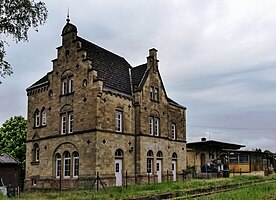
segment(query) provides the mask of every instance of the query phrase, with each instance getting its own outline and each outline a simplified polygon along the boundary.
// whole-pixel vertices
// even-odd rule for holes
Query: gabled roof
[[[136,67],[132,68],[131,72],[132,78],[132,84],[133,88],[138,87],[139,87],[140,84],[146,72],[147,66],[147,64],[144,64],[140,65]]]
[[[132,68],[128,62],[122,57],[115,54],[84,39],[80,37],[76,39],[82,43],[82,47],[87,53],[87,58],[92,60],[92,69],[98,70],[98,77],[104,81],[104,87],[110,88],[127,94],[131,95],[130,69]]]
[[[19,165],[20,163],[18,160],[9,155],[5,153],[0,153],[0,165],[3,164],[14,164]]]

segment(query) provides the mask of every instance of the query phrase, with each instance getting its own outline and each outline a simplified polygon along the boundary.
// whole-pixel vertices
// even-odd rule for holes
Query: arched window
[[[123,151],[121,149],[117,149],[115,153],[115,157],[118,158],[123,158]]]
[[[40,113],[38,109],[35,111],[35,121],[34,119],[35,123],[35,127],[39,127],[40,125]]]
[[[61,156],[58,152],[55,157],[55,164],[56,174],[56,178],[60,178],[61,174]]]
[[[42,116],[41,122],[42,126],[45,126],[46,124],[46,110],[47,109],[43,108],[41,114],[42,112],[41,116]]]
[[[163,153],[160,151],[158,151],[157,154],[157,159],[162,159],[163,157]]]
[[[150,149],[147,153],[147,173],[150,175],[152,175],[153,169],[153,153]]]
[[[40,149],[39,151],[39,146],[36,142],[33,147],[33,161],[35,162],[39,162],[39,153]]]
[[[65,178],[69,178],[70,176],[70,165],[71,159],[70,154],[67,150],[64,154],[64,176]]]
[[[77,152],[73,152],[73,177],[78,177],[79,175],[79,153]]]
[[[175,160],[177,160],[177,154],[174,152],[172,155],[172,159]]]

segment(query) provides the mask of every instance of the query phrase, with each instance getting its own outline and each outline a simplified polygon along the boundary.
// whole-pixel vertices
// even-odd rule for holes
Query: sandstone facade
[[[158,68],[157,50],[151,49],[147,58],[147,63],[136,67],[131,67],[125,59],[92,43],[85,40],[77,35],[77,28],[68,21],[62,32],[62,46],[57,48],[57,58],[53,60],[53,70],[27,89],[28,99],[28,128],[25,189],[38,188],[53,188],[90,187],[98,173],[103,183],[108,186],[125,185],[127,171],[128,183],[136,183],[145,182],[149,180],[157,182],[164,181],[168,175],[171,180],[177,180],[186,166],[186,108],[176,103],[167,96]]]

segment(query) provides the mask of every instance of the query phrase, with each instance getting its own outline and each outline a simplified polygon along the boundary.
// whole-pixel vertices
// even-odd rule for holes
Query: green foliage
[[[0,34],[7,36],[5,37],[11,36],[15,42],[24,41],[28,41],[28,30],[33,27],[37,32],[37,27],[44,24],[46,21],[48,14],[45,3],[41,2],[42,1],[36,2],[33,0],[0,0]],[[6,55],[5,48],[6,41],[1,36],[0,45],[0,77],[4,78],[8,75],[12,75],[12,69],[9,63],[3,59]]]
[[[26,144],[27,126],[27,121],[21,116],[16,116],[11,118],[4,123],[0,129],[0,149],[1,153],[7,153],[9,154],[20,161],[23,165],[24,167],[25,161]]]

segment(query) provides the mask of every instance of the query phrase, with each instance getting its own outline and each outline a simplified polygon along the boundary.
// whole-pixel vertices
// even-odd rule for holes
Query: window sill
[[[62,97],[74,95],[74,92],[69,92],[71,93],[61,94],[60,97]]]
[[[31,165],[39,165],[40,162],[38,161],[33,161],[32,160]]]
[[[37,129],[44,128],[48,125],[42,125],[37,127],[35,126],[34,125],[33,129]]]

